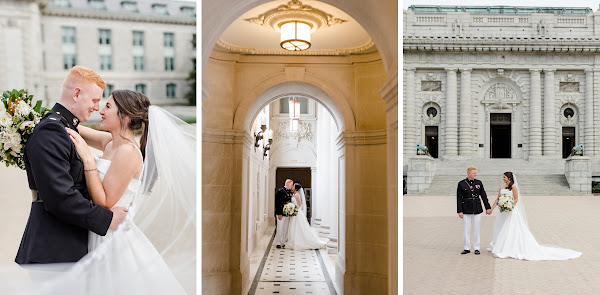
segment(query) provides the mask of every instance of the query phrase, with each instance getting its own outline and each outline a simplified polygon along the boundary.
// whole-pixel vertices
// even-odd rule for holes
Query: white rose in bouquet
[[[2,127],[9,128],[12,124],[13,123],[12,118],[6,111],[0,111],[0,126]]]
[[[22,118],[29,116],[30,113],[34,111],[33,110],[29,104],[23,100],[19,102],[15,109],[15,115]]]
[[[283,210],[283,215],[287,217],[292,217],[297,215],[298,213],[297,206],[294,204],[290,202],[290,203],[285,204]]]

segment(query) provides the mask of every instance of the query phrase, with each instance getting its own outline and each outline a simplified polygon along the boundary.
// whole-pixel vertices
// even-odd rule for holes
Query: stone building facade
[[[416,144],[425,144],[438,163],[455,160],[504,158],[539,163],[562,161],[568,157],[574,145],[584,144],[584,155],[590,157],[592,174],[600,177],[600,117],[594,115],[600,111],[600,12],[594,12],[589,8],[474,7],[426,6],[411,6],[404,14],[403,32],[404,74],[404,168],[405,176],[412,157],[416,154]]]
[[[107,83],[106,99],[110,89],[132,89],[145,93],[154,104],[187,104],[185,97],[190,88],[186,79],[194,67],[195,47],[192,42],[195,38],[196,31],[195,2],[186,1],[142,0],[121,1],[117,0],[31,0],[27,1],[0,1],[0,89],[27,88],[37,98],[45,100],[51,106],[58,98],[62,81],[71,65],[78,64],[94,69]]]

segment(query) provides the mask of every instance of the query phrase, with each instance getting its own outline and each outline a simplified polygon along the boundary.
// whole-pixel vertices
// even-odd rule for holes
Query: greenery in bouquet
[[[512,211],[513,208],[514,210],[515,203],[514,199],[512,196],[507,194],[503,194],[500,198],[499,197],[498,204],[500,208],[500,212],[508,211]]]
[[[25,170],[25,166],[23,160],[25,145],[29,137],[33,132],[35,126],[46,114],[50,110],[42,106],[42,101],[33,102],[33,95],[29,95],[27,90],[14,90],[3,92],[0,98],[0,161],[4,162],[7,167],[13,165]]]
[[[294,204],[290,202],[288,202],[288,203],[284,205],[283,211],[283,215],[287,217],[292,217],[297,215],[298,213],[297,206]]]

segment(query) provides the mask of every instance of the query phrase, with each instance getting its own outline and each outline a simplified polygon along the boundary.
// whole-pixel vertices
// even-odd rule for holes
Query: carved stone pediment
[[[519,104],[520,102],[518,98],[517,93],[511,86],[503,82],[499,82],[489,87],[484,96],[482,103],[487,107],[494,109],[510,109]]]
[[[571,116],[567,117],[563,116],[560,116],[560,122],[562,126],[576,126],[577,124],[577,115],[576,115],[572,117]]]

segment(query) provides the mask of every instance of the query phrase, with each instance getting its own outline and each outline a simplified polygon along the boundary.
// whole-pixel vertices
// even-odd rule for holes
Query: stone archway
[[[251,132],[253,123],[260,111],[266,106],[282,97],[293,96],[300,96],[309,98],[318,102],[330,113],[340,134],[349,129],[354,129],[355,124],[354,115],[347,101],[342,95],[340,91],[330,84],[326,83],[326,79],[316,77],[308,79],[316,84],[300,81],[281,81],[285,76],[278,75],[260,82],[241,102],[235,112],[234,128],[241,128],[246,133],[245,138],[252,138]],[[337,189],[338,216],[344,214],[346,205],[345,200],[348,199],[345,194],[344,184],[340,179],[346,179],[345,161],[346,157],[345,140],[337,143],[337,159],[339,175],[337,175],[337,183],[342,187]],[[243,239],[247,237],[243,230],[249,226],[249,194],[242,193],[241,208],[242,214],[240,220],[241,235]],[[253,148],[247,139],[239,155],[242,160],[241,167],[245,174],[248,170],[249,156]],[[338,254],[340,255],[336,261],[342,262],[342,266],[336,265],[336,268],[343,272],[344,270],[343,262],[347,260],[345,256],[344,235],[340,235]],[[247,258],[251,253],[242,253],[247,248],[246,241],[242,240],[241,247],[242,252],[240,265],[249,265]],[[242,290],[248,289],[251,280],[245,269],[242,273]],[[245,176],[241,178],[241,192],[247,192],[251,190]],[[342,218],[338,225],[338,233],[345,232],[345,223]],[[336,279],[337,288],[342,288],[344,283],[343,277],[341,276]],[[276,188],[276,183],[271,183],[268,187],[270,191]],[[316,83],[328,90],[328,92],[319,87]],[[234,154],[234,158],[239,157]]]

